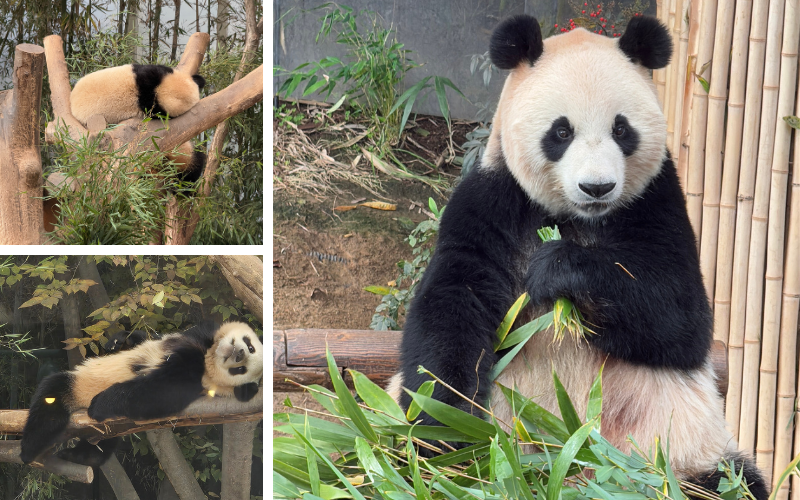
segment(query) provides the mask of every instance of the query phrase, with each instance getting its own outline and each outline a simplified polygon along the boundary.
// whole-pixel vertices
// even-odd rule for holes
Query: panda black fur
[[[88,409],[88,415],[98,421],[116,417],[125,417],[137,420],[152,420],[173,415],[204,395],[233,397],[246,402],[256,395],[263,370],[263,347],[257,335],[245,323],[229,322],[218,328],[209,323],[196,326],[182,333],[166,335],[160,340],[146,341],[132,349],[108,356],[90,358],[73,370],[51,375],[42,380],[35,392],[23,432],[20,457],[24,463],[29,463],[52,446],[62,441],[72,413],[80,409]],[[102,442],[103,456],[95,457],[97,448],[84,442],[61,453],[65,458],[89,465],[99,465],[109,456],[108,443]]]
[[[630,452],[629,434],[646,449],[657,435],[669,440],[671,464],[679,476],[715,491],[719,483],[718,460],[725,458],[741,468],[756,500],[766,500],[769,491],[752,458],[738,451],[736,441],[726,427],[723,404],[709,358],[713,322],[700,272],[695,237],[688,218],[676,170],[666,148],[666,126],[648,70],[666,66],[672,50],[668,31],[655,18],[634,18],[618,41],[580,29],[542,41],[537,20],[521,15],[502,22],[491,37],[491,60],[499,67],[512,70],[505,83],[482,164],[458,185],[441,220],[436,252],[418,288],[407,317],[401,349],[401,369],[386,389],[406,409],[411,401],[403,386],[415,391],[429,377],[416,371],[420,364],[460,392],[490,406],[499,421],[512,422],[512,409],[486,376],[499,357],[493,350],[496,329],[516,298],[527,290],[532,298],[519,323],[549,311],[559,296],[573,301],[596,333],[585,341],[553,342],[552,330],[535,335],[498,378],[499,384],[516,388],[554,414],[560,414],[552,385],[551,369],[557,372],[581,414],[585,414],[589,389],[603,362],[603,435],[618,448]],[[471,405],[437,383],[433,397],[471,413]],[[558,225],[563,239],[542,244],[536,232],[540,227]],[[423,424],[437,423],[423,412]]]
[[[205,79],[200,75],[191,75],[163,65],[146,65],[133,64],[108,68],[86,75],[75,84],[70,97],[71,110],[74,117],[85,126],[92,115],[102,115],[108,123],[119,123],[127,119],[136,118],[142,119],[147,114],[168,116],[172,118],[182,115],[200,101],[200,91],[205,85]],[[200,178],[206,162],[206,154],[195,150],[190,141],[181,145],[174,151],[167,152],[166,157],[175,164],[181,174],[180,179],[187,182],[194,182]]]

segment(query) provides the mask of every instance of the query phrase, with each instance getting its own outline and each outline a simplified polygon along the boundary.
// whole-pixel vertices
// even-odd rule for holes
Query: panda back
[[[70,97],[71,110],[74,117],[85,126],[92,115],[100,115],[104,117],[107,123],[119,123],[127,119],[144,117],[139,105],[137,84],[131,64],[105,69],[86,75],[75,84]]]

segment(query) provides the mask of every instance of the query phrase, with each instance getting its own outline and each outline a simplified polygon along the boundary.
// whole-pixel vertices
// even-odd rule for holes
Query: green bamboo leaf
[[[495,434],[494,426],[482,419],[469,414],[432,398],[411,391],[405,390],[421,408],[433,418],[445,425],[456,429],[468,435],[481,439],[488,439]]]
[[[498,438],[496,438],[491,440],[490,449],[490,481],[493,482],[502,481],[513,476],[513,472],[507,458],[501,449],[498,443]]]
[[[309,446],[305,446],[307,466],[312,495],[320,496],[320,478],[315,453]],[[308,419],[306,417],[304,424],[304,435],[310,442],[312,438]]]
[[[449,129],[451,125],[450,123],[449,106],[443,82],[442,83],[441,77],[437,76],[434,79],[434,86],[438,101],[441,112],[446,121]]]
[[[514,303],[508,311],[497,330],[497,334],[498,340],[497,344],[498,348],[502,344],[509,332],[521,309],[528,303],[530,299],[528,293],[523,293]],[[498,351],[497,347],[494,351]]]
[[[557,439],[562,443],[566,442],[570,436],[565,424],[554,415],[533,401],[525,397],[517,391],[498,384],[497,383],[508,402],[522,418],[532,423],[540,429]]]
[[[790,463],[786,468],[780,475],[776,484],[773,488],[772,492],[770,495],[769,500],[775,500],[777,495],[779,492],[781,487],[784,482],[792,472],[797,468],[800,473],[800,467],[797,465],[800,464],[800,454],[798,454]]]
[[[401,422],[405,422],[405,416],[399,405],[381,388],[360,372],[353,370],[348,370],[353,379],[355,388],[358,394],[365,403],[371,408],[382,411]]]
[[[507,338],[505,342],[500,347],[513,345],[513,342],[517,342],[515,347],[505,354],[492,368],[489,374],[489,380],[494,381],[514,358],[522,349],[530,338],[536,333],[542,330],[552,322],[553,313],[549,313],[544,316],[536,319],[511,333],[508,337],[512,337],[512,339]],[[543,322],[542,318],[548,318],[547,322]]]
[[[553,312],[548,313],[539,317],[520,327],[507,335],[503,343],[498,347],[498,351],[510,348],[529,338],[533,334],[544,330],[550,327],[553,321]]]
[[[302,95],[304,97],[309,95],[316,91],[320,88],[328,84],[328,82],[321,78],[320,80],[312,84],[307,85]]]
[[[431,426],[417,425],[413,426],[405,425],[398,425],[396,426],[380,426],[373,428],[381,435],[385,435],[412,436],[420,439],[439,440],[458,442],[475,442],[477,439],[458,430],[440,426]]]
[[[334,465],[327,456],[319,452],[316,447],[301,434],[303,433],[297,433],[297,437],[300,439],[315,452],[320,459],[334,472],[352,496],[358,500],[366,500],[361,494]]]
[[[304,79],[304,75],[300,74],[296,74],[291,80],[287,87],[284,95],[287,97],[291,95],[297,87],[302,80]]]
[[[566,390],[559,379],[555,371],[553,371],[553,377],[559,409],[563,420],[569,432],[573,435],[581,426],[581,421],[576,411]]]
[[[327,112],[328,116],[340,108],[345,101],[346,97],[347,99],[347,94],[344,94]]]
[[[378,438],[344,382],[332,356],[326,345],[326,356],[332,384],[345,412],[363,436],[373,442],[377,442]]]
[[[412,401],[409,406],[406,413],[406,417],[409,422],[415,420],[421,411],[421,408],[417,405],[415,401]],[[431,396],[433,392],[434,388],[435,381],[431,380],[422,383],[418,389],[418,393],[427,396]]]
[[[406,451],[409,458],[409,467],[411,471],[413,485],[417,500],[431,500],[431,496],[420,475],[418,458],[410,439],[406,444]]]
[[[563,486],[563,482],[569,469],[578,452],[583,446],[592,430],[593,430],[597,422],[591,421],[585,424],[576,430],[565,444],[555,461],[548,482],[546,496],[547,500],[558,500]]]
[[[373,483],[378,481],[383,472],[380,464],[375,457],[369,444],[364,439],[357,437],[355,441],[355,450],[358,457],[360,466],[362,467]]]
[[[506,486],[511,486],[511,494],[513,498],[523,498],[527,500],[535,500],[527,483],[517,456],[518,448],[509,440],[507,435],[499,426],[496,420],[493,419],[493,423],[496,431],[497,431],[496,438],[513,473],[513,477],[509,478],[511,481],[505,481]]]
[[[700,75],[696,75],[696,77],[706,93],[710,93],[710,85],[708,81]]]
[[[461,97],[468,101],[467,97],[463,93],[458,87],[454,85],[452,81],[449,78],[445,77],[439,77],[441,82],[446,86],[448,86],[458,93]]]
[[[800,130],[800,117],[796,116],[790,116],[792,115],[783,117],[783,119],[789,126],[798,130]]]
[[[589,393],[589,399],[587,404],[586,421],[597,419],[598,425],[598,429],[600,428],[602,407],[602,375],[604,366],[604,362],[601,366],[598,374],[594,380]]]
[[[273,493],[284,497],[293,499],[298,498],[302,495],[294,484],[289,480],[277,472],[273,470]]]
[[[687,500],[680,487],[678,481],[672,469],[668,459],[664,458],[663,462],[669,488],[668,496],[673,500]],[[656,445],[657,453],[660,453],[663,457],[667,457],[669,452],[668,443],[667,446],[667,452],[665,455],[661,448],[661,442],[659,438],[656,438]]]

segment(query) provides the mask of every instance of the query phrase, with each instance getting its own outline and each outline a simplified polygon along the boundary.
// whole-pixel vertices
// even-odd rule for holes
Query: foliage
[[[219,322],[235,319],[257,324],[256,317],[245,311],[242,303],[224,279],[215,274],[213,265],[206,256],[184,258],[174,256],[152,257],[100,256],[91,258],[96,262],[127,269],[129,273],[126,287],[107,304],[87,315],[95,322],[82,329],[87,336],[64,340],[67,350],[77,348],[85,358],[88,349],[98,355],[110,336],[118,332],[140,329],[150,332],[170,332],[184,327],[195,304],[208,308],[210,316]],[[76,278],[66,281],[57,278],[70,270],[66,256],[44,258],[39,264],[25,264],[18,266],[0,267],[0,278],[5,268],[10,273],[6,281],[19,281],[24,276],[42,281],[33,292],[32,298],[22,304],[21,308],[41,306],[51,310],[68,294],[84,293],[96,282]]]
[[[56,243],[69,244],[147,244],[152,241],[155,233],[163,229],[166,219],[162,190],[164,185],[178,185],[178,172],[174,165],[167,162],[160,151],[144,151],[129,157],[126,145],[114,150],[106,150],[103,146],[103,132],[92,139],[85,136],[78,140],[71,139],[65,129],[58,129],[56,133],[58,144],[50,171],[64,176],[64,181],[57,187],[49,189],[46,200],[57,200],[59,204],[54,231],[48,234]]]
[[[369,327],[374,330],[400,330],[400,316],[406,313],[416,288],[420,281],[427,267],[435,249],[433,241],[438,232],[440,219],[445,207],[439,209],[433,199],[429,197],[429,206],[430,210],[429,219],[421,222],[414,228],[406,240],[412,248],[414,259],[410,262],[403,260],[397,263],[400,273],[397,279],[387,286],[368,286],[364,290],[382,296],[381,303],[377,306]],[[404,281],[408,283],[408,288],[400,288]]]
[[[615,448],[601,435],[602,403],[601,375],[597,376],[590,391],[586,415],[579,415],[555,372],[554,384],[562,420],[513,389],[502,387],[502,393],[515,410],[513,422],[498,422],[491,413],[478,406],[486,420],[449,406],[419,392],[407,391],[419,407],[441,423],[439,427],[417,425],[388,394],[359,372],[348,369],[362,403],[357,403],[347,388],[331,354],[327,353],[329,370],[335,393],[315,384],[306,388],[325,409],[324,416],[335,417],[338,423],[305,414],[275,413],[276,430],[290,435],[273,439],[273,492],[276,498],[321,498],[484,499],[535,498],[585,500],[590,498],[638,500],[685,500],[686,491],[708,499],[753,499],[734,464],[719,464],[726,477],[721,479],[717,494],[677,479],[669,464],[668,448],[657,438],[648,453],[633,442],[630,456]],[[431,459],[420,456],[416,450],[417,445],[433,451]],[[445,447],[439,439],[445,439],[459,448]],[[421,366],[419,370],[444,383]]]
[[[625,5],[620,2],[612,1],[605,3],[589,4],[587,0],[581,4],[578,0],[570,0],[569,5],[574,14],[569,20],[553,26],[552,35],[561,32],[568,32],[579,27],[585,28],[591,32],[614,38],[621,37],[630,19],[641,15],[649,6],[649,2],[643,2],[639,0],[634,0],[630,5]]]
[[[492,124],[487,125],[481,124],[466,134],[467,141],[461,147],[465,152],[463,157],[458,157],[457,160],[461,162],[461,174],[463,179],[481,159],[483,155],[491,133],[492,128]]]
[[[333,112],[346,102],[360,114],[372,121],[380,149],[397,143],[417,98],[425,91],[434,90],[442,114],[450,127],[449,106],[445,87],[449,87],[463,97],[461,91],[447,78],[439,76],[427,76],[405,91],[402,95],[398,95],[398,89],[409,70],[420,66],[408,57],[411,51],[404,48],[404,44],[397,41],[394,28],[385,26],[383,21],[376,13],[364,10],[357,13],[352,8],[331,3],[327,3],[312,10],[326,9],[315,42],[335,34],[336,42],[345,46],[347,51],[345,60],[329,56],[317,62],[304,63],[290,71],[275,67],[278,75],[286,78],[278,93],[288,97],[302,84],[306,84],[301,95],[306,96],[316,92],[324,95],[327,100],[338,86],[343,88],[341,96],[329,112]],[[367,29],[358,27],[358,18],[366,19]]]

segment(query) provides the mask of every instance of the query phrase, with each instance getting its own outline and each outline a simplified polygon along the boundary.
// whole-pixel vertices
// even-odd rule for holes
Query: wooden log
[[[258,422],[242,422],[223,426],[222,461],[222,471],[221,498],[233,500],[249,500],[251,488],[251,474],[253,451],[253,435]]]
[[[241,300],[250,312],[256,316],[259,321],[263,323],[263,261],[257,256],[232,255],[234,256],[212,256],[213,261],[217,263],[220,269],[232,288],[237,298]]]
[[[207,499],[195,477],[192,468],[187,462],[173,433],[170,429],[154,429],[146,432],[151,447],[167,477],[181,500],[204,500]]]
[[[273,391],[299,391],[303,389],[297,385],[319,384],[332,389],[325,354],[326,345],[334,357],[340,370],[353,369],[363,373],[375,383],[384,387],[399,368],[400,344],[402,340],[402,331],[347,330],[335,329],[292,329],[273,331]],[[726,345],[722,342],[716,340],[712,345],[710,358],[716,374],[719,393],[724,397],[728,385]],[[344,380],[352,389],[352,382],[349,376]],[[293,384],[285,379],[297,382]]]
[[[53,455],[49,455],[41,462],[35,461],[30,464],[32,467],[39,468],[77,482],[88,484],[92,482],[94,477],[92,467],[87,466],[65,461]],[[7,440],[0,442],[0,463],[11,463],[22,464],[22,460],[19,457],[21,446],[21,441],[17,440]]]
[[[39,122],[44,61],[44,51],[39,45],[21,44],[16,47],[12,75],[12,90],[0,92],[0,180],[0,244],[22,244],[35,245],[41,243],[44,226],[43,206],[41,202],[43,181],[39,141]]]

